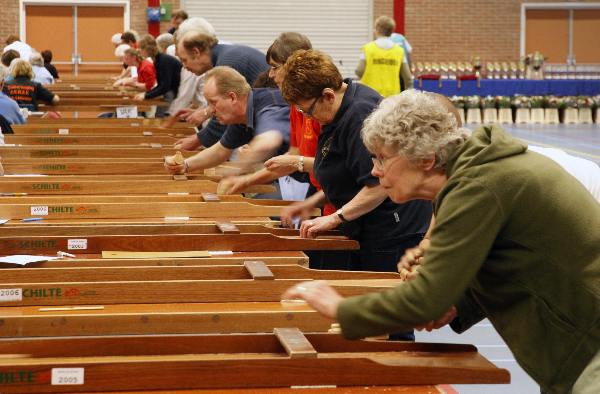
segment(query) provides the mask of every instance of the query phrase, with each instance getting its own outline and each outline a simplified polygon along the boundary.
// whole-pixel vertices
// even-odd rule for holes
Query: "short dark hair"
[[[2,54],[1,59],[2,64],[7,67],[9,67],[13,59],[20,58],[20,54],[17,50],[10,49]]]
[[[182,20],[186,20],[189,17],[186,11],[180,9],[173,12],[171,17],[173,20],[173,18]]]
[[[121,40],[125,42],[126,43],[133,42],[131,43],[136,43],[136,38],[135,34],[129,31],[127,31],[121,34]]]
[[[268,63],[271,60],[283,65],[291,54],[297,50],[303,49],[305,50],[312,49],[312,45],[309,39],[305,36],[296,32],[282,32],[275,40],[268,49],[266,53],[266,59]]]
[[[256,78],[253,84],[252,83],[252,88],[278,88],[277,84],[275,82],[269,75],[269,70],[268,70],[261,72]]]
[[[44,60],[44,63],[47,64],[51,63],[53,56],[53,54],[51,50],[45,50],[41,52],[41,54]]]

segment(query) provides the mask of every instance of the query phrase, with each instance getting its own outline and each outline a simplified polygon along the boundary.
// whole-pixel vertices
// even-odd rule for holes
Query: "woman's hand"
[[[305,301],[314,309],[326,317],[332,319],[336,319],[338,306],[339,304],[344,298],[324,281],[304,281],[288,289],[282,296],[282,300],[301,299]]]
[[[417,247],[408,249],[405,252],[397,266],[402,280],[407,281],[414,279],[418,274],[418,270],[421,264],[424,255],[427,248],[429,247],[430,243],[429,239],[423,239]]]
[[[336,213],[331,215],[318,217],[313,219],[303,221],[300,228],[300,236],[304,238],[315,238],[319,233],[334,229],[342,222]]]
[[[300,201],[284,207],[283,206],[280,216],[281,223],[282,227],[294,228],[294,219],[298,217],[302,220],[307,219],[311,216],[307,215],[312,207],[306,205],[304,201]]]
[[[457,311],[455,307],[456,306],[452,306],[441,318],[434,321],[431,321],[423,325],[414,327],[419,331],[424,329],[429,332],[434,329],[438,329],[450,323],[457,315]]]
[[[270,171],[277,172],[284,172],[288,174],[297,170],[298,168],[299,156],[293,155],[280,155],[269,159],[265,163],[265,168]]]

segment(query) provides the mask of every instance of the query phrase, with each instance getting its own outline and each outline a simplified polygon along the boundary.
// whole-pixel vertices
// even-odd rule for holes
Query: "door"
[[[79,73],[101,72],[104,73],[110,72],[119,73],[121,64],[114,54],[114,48],[110,39],[114,33],[123,32],[123,25],[124,11],[123,7],[89,6],[77,6],[77,52],[79,56]]]
[[[121,64],[114,56],[114,49],[110,40],[113,34],[124,31],[124,17],[125,7],[121,5],[115,6],[87,6],[82,4],[66,5],[26,5],[25,12],[26,41],[38,51],[49,49],[53,51],[53,62],[58,69],[60,74],[119,73]]]
[[[566,63],[569,55],[569,10],[548,10],[544,9],[540,10],[527,10],[526,15],[526,37],[525,54],[529,54],[539,50],[547,59],[548,63]]]
[[[59,75],[65,73],[71,73],[73,68],[74,42],[75,38],[73,28],[73,6],[26,6],[26,41],[39,52],[49,49],[53,52],[53,62],[59,71]]]

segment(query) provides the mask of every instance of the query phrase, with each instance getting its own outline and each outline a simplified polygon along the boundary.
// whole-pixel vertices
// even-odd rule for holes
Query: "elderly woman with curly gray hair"
[[[433,201],[436,222],[418,274],[414,279],[388,291],[345,299],[323,282],[304,282],[288,290],[283,298],[301,298],[326,316],[337,319],[345,337],[353,339],[416,327],[437,328],[449,323],[455,331],[462,332],[487,317],[503,338],[524,370],[548,393],[599,393],[600,386],[600,206],[583,185],[552,160],[534,152],[497,126],[483,126],[472,133],[459,127],[455,118],[434,96],[412,90],[384,100],[365,122],[362,132],[363,142],[375,156],[373,173],[395,203],[425,198]]]

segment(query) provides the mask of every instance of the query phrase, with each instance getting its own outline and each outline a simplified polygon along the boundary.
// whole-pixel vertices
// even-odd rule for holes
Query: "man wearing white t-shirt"
[[[6,44],[3,50],[3,53],[11,49],[15,50],[20,53],[20,58],[28,60],[32,54],[33,50],[29,45],[25,43],[20,41],[18,36],[14,35],[9,35],[5,42]]]

